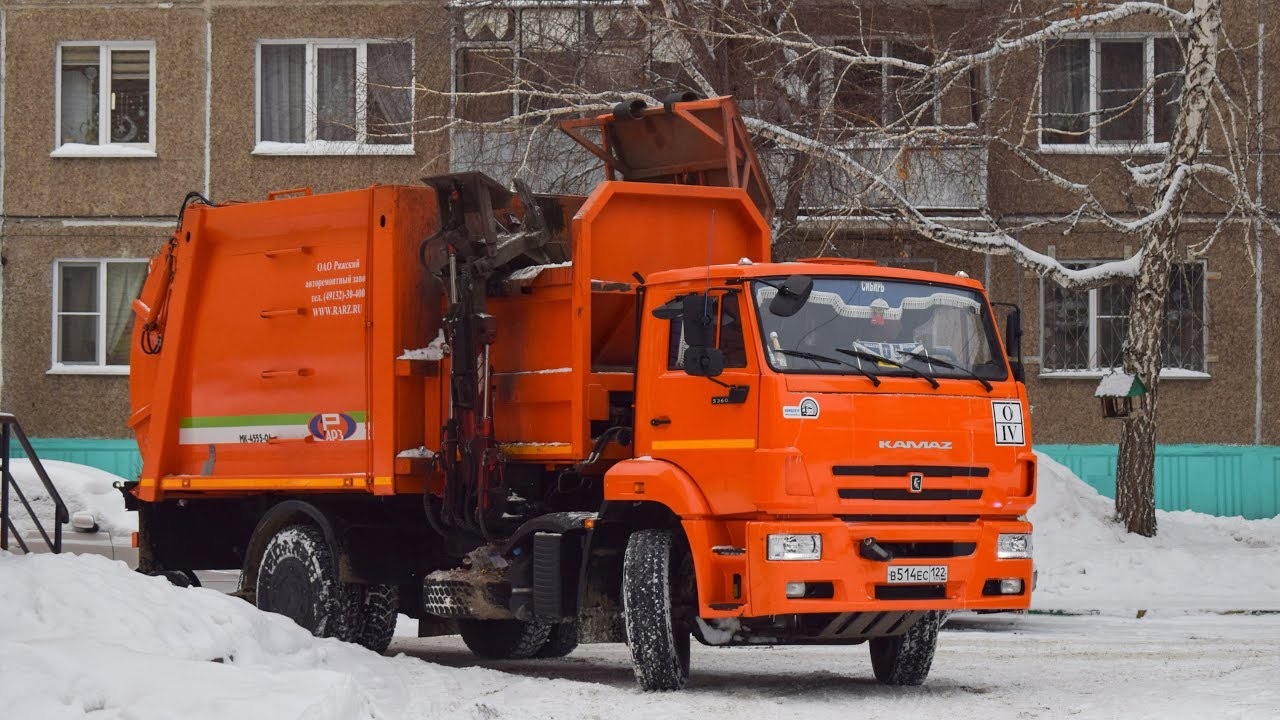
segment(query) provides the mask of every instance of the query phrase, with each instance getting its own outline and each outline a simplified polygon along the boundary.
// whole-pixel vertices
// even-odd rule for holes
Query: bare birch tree
[[[1121,363],[1149,389],[1123,424],[1116,473],[1116,508],[1129,532],[1155,535],[1154,456],[1165,313],[1173,270],[1181,259],[1203,255],[1227,229],[1254,220],[1275,233],[1279,230],[1249,192],[1250,159],[1261,139],[1256,132],[1242,52],[1223,31],[1222,0],[1131,2],[1008,0],[1004,3],[823,3],[800,0],[653,0],[649,2],[533,3],[463,0],[454,4],[455,68],[449,117],[422,119],[428,126],[454,134],[452,164],[477,167],[501,158],[512,172],[552,180],[547,169],[565,156],[551,129],[561,117],[608,110],[620,99],[638,97],[655,104],[671,89],[735,95],[759,144],[778,197],[777,236],[801,233],[820,215],[877,220],[922,239],[965,250],[1004,256],[1068,289],[1122,287],[1130,297]],[[1054,196],[1057,211],[1028,218],[987,206],[984,187],[970,218],[943,218],[923,208],[931,177],[920,177],[918,158],[947,150],[955,165],[934,163],[932,173],[949,174],[950,186],[987,183],[985,155],[964,148],[987,148],[1023,180]],[[1088,90],[1065,88],[1074,102],[1057,102],[1064,90],[1044,68],[1051,62],[1097,63],[1098,52],[1078,39],[1107,31],[1133,31],[1165,39],[1145,47],[1136,86]],[[1072,234],[1083,227],[1102,228],[1135,248],[1128,257],[1087,267],[1070,266],[1022,242],[1023,232]],[[1181,226],[1189,202],[1218,218],[1209,231],[1193,235]],[[563,189],[582,186],[582,165],[558,165]],[[1044,151],[1074,144],[1075,156]],[[1231,72],[1221,72],[1224,51],[1232,54]],[[1081,155],[1098,159],[1079,173]],[[480,145],[459,144],[457,137],[483,139]],[[491,142],[499,136],[511,141],[499,151]]]

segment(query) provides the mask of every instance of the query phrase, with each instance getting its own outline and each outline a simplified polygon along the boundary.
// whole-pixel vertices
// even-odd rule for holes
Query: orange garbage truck
[[[316,633],[385,650],[399,611],[420,619],[420,635],[459,634],[472,652],[490,658],[559,657],[585,642],[628,642],[638,684],[648,690],[678,690],[688,679],[691,639],[709,644],[868,644],[874,675],[885,684],[920,684],[928,673],[940,625],[951,610],[1025,610],[1032,591],[1031,524],[1037,472],[1020,357],[1020,316],[1010,311],[1002,333],[981,284],[969,278],[840,259],[770,262],[772,197],[733,100],[678,97],[659,107],[630,102],[603,116],[566,121],[561,127],[603,165],[605,178],[586,197],[536,195],[521,183],[512,191],[477,172],[430,177],[420,186],[383,186],[326,194],[287,190],[257,202],[218,204],[190,194],[175,232],[154,258],[135,308],[129,424],[144,458],[140,477],[124,487],[129,504],[140,511],[139,569],[156,574],[239,567],[241,596]]]

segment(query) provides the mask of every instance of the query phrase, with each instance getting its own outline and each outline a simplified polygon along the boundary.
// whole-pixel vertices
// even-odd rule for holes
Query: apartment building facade
[[[589,161],[544,124],[498,133],[487,123],[551,110],[571,99],[503,89],[573,88],[571,101],[603,104],[608,91],[642,90],[652,95],[691,81],[660,25],[644,19],[645,2],[265,2],[261,0],[176,0],[172,2],[0,0],[0,222],[0,407],[18,416],[31,435],[70,448],[102,443],[127,451],[129,308],[150,257],[171,233],[182,198],[191,190],[215,201],[262,199],[271,191],[309,187],[316,192],[417,179],[444,170],[484,169],[505,182],[518,173],[538,189],[585,190],[593,180]],[[1180,64],[1178,39],[1165,23],[1137,20],[1098,32],[1077,33],[982,68],[968,85],[922,93],[902,71],[881,67],[859,70],[859,85],[828,85],[850,73],[830,58],[816,58],[802,74],[816,92],[833,92],[836,111],[865,117],[870,127],[916,117],[913,127],[983,127],[1019,112],[1037,123],[1009,144],[948,142],[901,154],[902,139],[863,134],[842,145],[930,217],[978,228],[992,220],[1023,220],[1018,238],[1032,248],[1080,266],[1131,255],[1134,241],[1084,217],[1065,235],[1058,226],[1036,229],[1036,218],[1062,218],[1077,209],[1073,201],[1031,174],[1010,148],[1024,148],[1067,176],[1086,179],[1105,203],[1123,209],[1134,192],[1116,158],[1158,159],[1176,116],[1169,76]],[[816,169],[789,179],[776,148],[763,147],[780,198],[798,182],[795,228],[777,248],[782,257],[836,252],[983,278],[996,301],[1019,303],[1024,311],[1026,361],[1037,441],[1056,445],[1115,444],[1119,425],[1103,419],[1092,390],[1118,360],[1128,298],[1120,289],[1065,291],[1006,258],[975,255],[924,241],[879,208],[874,189],[853,187]],[[1276,292],[1265,280],[1276,268],[1276,242],[1249,222],[1231,222],[1204,251],[1180,260],[1165,325],[1168,341],[1160,402],[1161,444],[1280,446],[1280,359],[1267,343],[1280,335]],[[801,21],[829,42],[908,60],[927,61],[967,23],[996,22],[973,0],[813,4]],[[1280,207],[1275,153],[1280,70],[1280,7],[1227,4],[1226,27],[1237,53],[1232,57],[1265,140],[1247,160],[1258,179],[1249,192],[1270,207]],[[1224,216],[1211,200],[1198,196],[1181,228],[1189,246],[1214,233]],[[738,79],[725,84],[751,113],[768,101],[769,89]],[[1140,108],[1095,127],[1078,122],[1126,105]],[[856,27],[833,21],[836,8],[858,10]],[[745,50],[726,61],[757,69],[758,58]]]

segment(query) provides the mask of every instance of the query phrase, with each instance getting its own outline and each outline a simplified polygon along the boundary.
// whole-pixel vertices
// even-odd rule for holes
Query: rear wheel
[[[394,634],[399,610],[399,589],[397,585],[376,584],[363,586],[363,602],[359,610],[359,631],[357,642],[370,650],[380,653],[385,652]]]
[[[930,610],[902,635],[870,639],[869,644],[873,669],[876,679],[883,684],[899,686],[910,685],[921,685],[928,676],[937,645],[939,629],[944,615],[940,612]]]
[[[577,621],[569,621],[552,625],[547,640],[534,656],[540,658],[558,658],[567,656],[575,650],[579,643],[579,629]]]
[[[340,581],[332,551],[320,530],[312,525],[297,524],[284,527],[273,536],[266,547],[257,576],[256,603],[261,610],[285,615],[318,637],[331,637],[346,641],[355,640],[359,629],[358,614],[361,598],[361,587]]]
[[[628,642],[638,683],[646,691],[668,691],[683,688],[689,676],[691,626],[696,600],[691,559],[680,535],[668,528],[635,531],[629,538],[624,557],[622,594]]]
[[[459,619],[458,625],[463,641],[474,654],[480,657],[490,659],[520,659],[533,657],[547,642],[553,626],[537,622],[527,622],[515,619],[493,620]]]

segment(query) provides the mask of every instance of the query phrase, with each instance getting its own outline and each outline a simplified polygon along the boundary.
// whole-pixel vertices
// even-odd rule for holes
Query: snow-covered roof
[[[1137,376],[1118,370],[1102,377],[1095,392],[1095,397],[1130,397],[1140,395],[1146,391],[1145,387]]]

